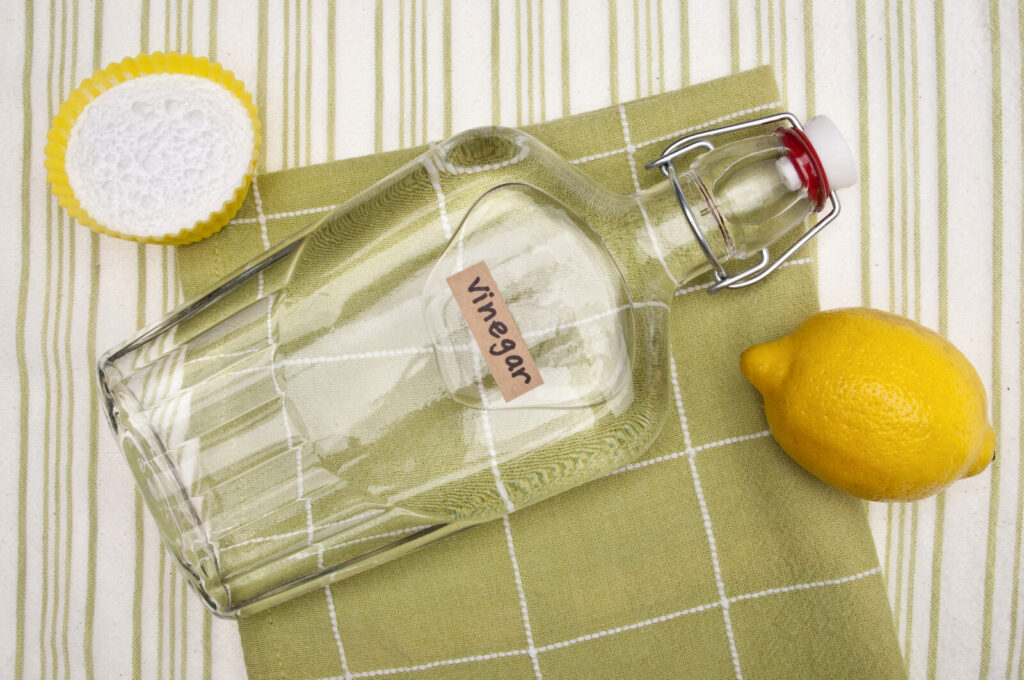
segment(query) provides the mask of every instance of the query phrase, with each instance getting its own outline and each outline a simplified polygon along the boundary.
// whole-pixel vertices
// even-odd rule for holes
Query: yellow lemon
[[[994,456],[994,432],[988,420],[985,391],[976,371],[960,351],[938,334],[906,318],[874,309],[854,308],[817,313],[791,334],[776,341],[750,347],[741,356],[741,369],[749,381],[761,392],[771,432],[782,448],[803,467],[823,481],[864,499],[885,501],[911,501],[932,495],[959,479],[980,473]]]

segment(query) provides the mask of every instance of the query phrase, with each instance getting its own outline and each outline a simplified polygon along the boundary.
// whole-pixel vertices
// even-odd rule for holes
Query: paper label
[[[504,400],[508,402],[543,384],[539,371],[502,295],[485,262],[481,261],[445,279],[448,284]]]

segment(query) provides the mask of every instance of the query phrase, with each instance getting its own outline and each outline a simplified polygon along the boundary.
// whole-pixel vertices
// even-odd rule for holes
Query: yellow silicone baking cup
[[[48,143],[45,148],[45,163],[48,181],[61,206],[80,223],[99,233],[139,242],[169,245],[180,245],[201,240],[219,231],[239,210],[247,193],[258,159],[261,128],[257,110],[243,83],[236,78],[233,73],[204,57],[174,52],[156,52],[128,58],[108,66],[81,82],[62,104],[47,135]],[[126,81],[145,76],[164,73],[200,76],[220,84],[235,96],[245,106],[253,127],[254,141],[251,159],[244,179],[228,200],[205,219],[175,233],[153,237],[121,233],[99,223],[88,215],[75,196],[68,179],[65,167],[67,145],[77,118],[89,103],[108,90]]]

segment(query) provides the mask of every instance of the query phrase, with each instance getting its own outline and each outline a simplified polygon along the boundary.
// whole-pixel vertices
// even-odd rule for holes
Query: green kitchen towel
[[[415,553],[241,621],[240,628],[250,678],[357,678],[396,675],[420,678],[888,678],[905,676],[879,567],[862,503],[817,481],[791,461],[769,437],[758,394],[741,376],[737,358],[744,347],[787,333],[817,309],[815,253],[809,248],[762,284],[709,297],[700,285],[678,291],[672,311],[672,350],[676,412],[646,457],[607,477],[437,543]],[[663,179],[643,166],[679,135],[776,111],[782,106],[770,68],[759,69],[611,108],[525,128],[579,168],[612,190],[629,193]],[[215,237],[178,250],[178,268],[187,298],[200,293],[227,273],[415,157],[423,149],[412,149],[259,176],[235,222]],[[854,228],[842,218],[832,229]]]

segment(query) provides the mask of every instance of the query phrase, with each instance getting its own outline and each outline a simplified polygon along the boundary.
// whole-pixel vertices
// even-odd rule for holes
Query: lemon
[[[906,318],[874,309],[850,308],[815,314],[789,335],[775,341],[750,347],[741,356],[741,371],[763,396],[765,412],[772,434],[789,456],[821,480],[861,498],[883,501],[910,501],[930,496],[962,478],[979,474],[994,456],[994,432],[988,420],[985,391],[976,371],[960,351],[938,334]]]

